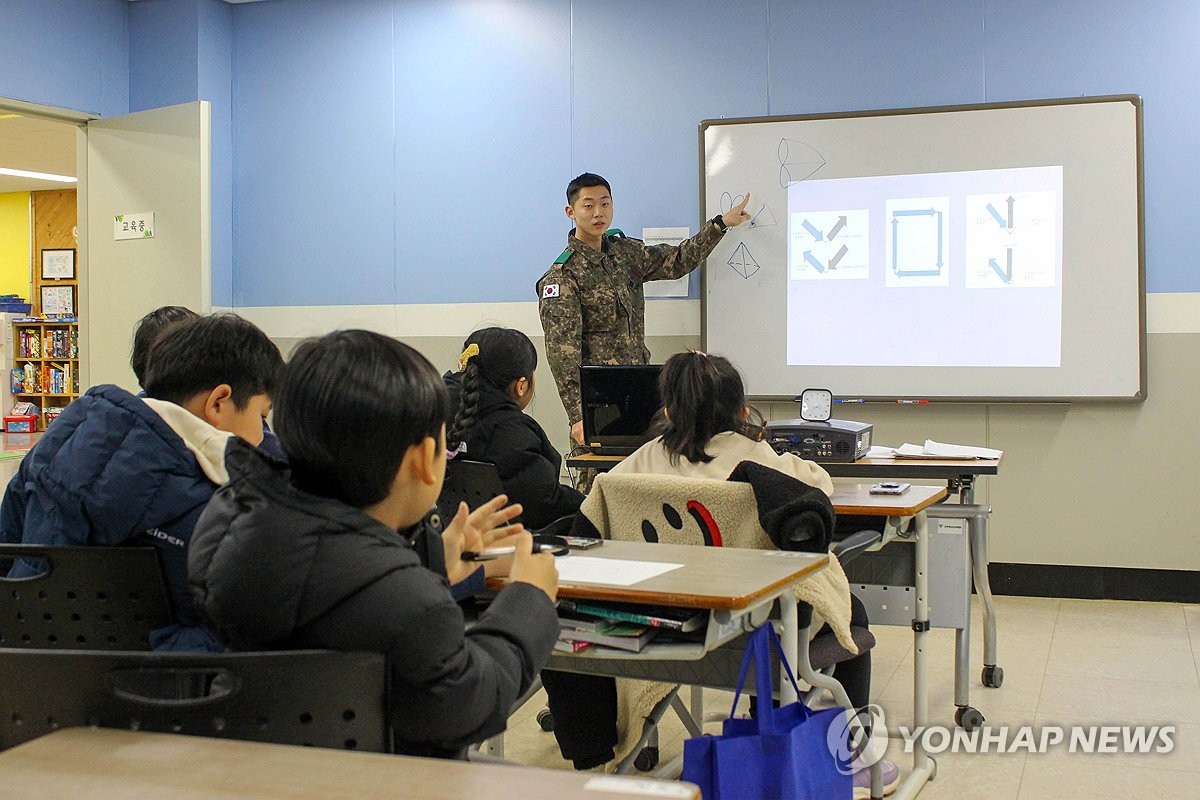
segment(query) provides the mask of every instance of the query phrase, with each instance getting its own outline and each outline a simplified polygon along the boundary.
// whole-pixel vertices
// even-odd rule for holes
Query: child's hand
[[[464,551],[479,551],[525,529],[520,523],[509,525],[508,521],[520,514],[523,509],[518,503],[505,507],[507,495],[499,495],[470,512],[465,502],[460,503],[458,511],[442,534],[443,547],[448,580],[452,584],[458,583],[470,576],[479,566],[473,562],[464,562],[461,557]]]
[[[558,575],[553,556],[548,553],[533,554],[532,549],[532,536],[524,531],[515,541],[516,548],[509,574],[510,582],[523,582],[533,585],[545,592],[552,603],[557,600]]]

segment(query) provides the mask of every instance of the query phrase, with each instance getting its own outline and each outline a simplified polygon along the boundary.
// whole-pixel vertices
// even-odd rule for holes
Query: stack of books
[[[565,652],[577,652],[593,645],[615,648],[632,652],[640,652],[645,645],[661,633],[670,635],[689,634],[701,629],[707,621],[707,612],[696,612],[688,610],[563,600],[558,603],[560,632],[556,649]]]

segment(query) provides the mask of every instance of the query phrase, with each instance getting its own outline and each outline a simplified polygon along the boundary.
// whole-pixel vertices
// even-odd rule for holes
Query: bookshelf
[[[78,373],[79,364],[78,321],[21,321],[13,323],[13,346],[14,352],[12,378],[14,400],[32,402],[40,409],[39,429],[43,430],[79,394]],[[20,372],[20,387],[16,384]]]

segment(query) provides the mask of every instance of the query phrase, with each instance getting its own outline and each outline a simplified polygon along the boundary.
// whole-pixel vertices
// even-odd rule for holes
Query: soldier
[[[645,335],[643,282],[680,278],[699,266],[720,240],[726,229],[750,219],[745,210],[750,194],[728,212],[705,222],[697,234],[679,245],[645,245],[642,241],[626,237],[619,229],[609,229],[614,212],[609,183],[598,174],[584,173],[568,183],[566,214],[577,226],[568,233],[567,247],[538,282],[539,311],[545,335],[547,357],[569,420],[574,443],[583,444],[582,413],[579,385],[580,364],[645,364],[650,356],[644,341]]]

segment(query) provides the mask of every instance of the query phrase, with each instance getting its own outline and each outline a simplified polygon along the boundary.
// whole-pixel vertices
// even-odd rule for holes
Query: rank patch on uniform
[[[560,288],[559,284],[548,284],[543,287],[542,298],[555,298],[560,296]]]

